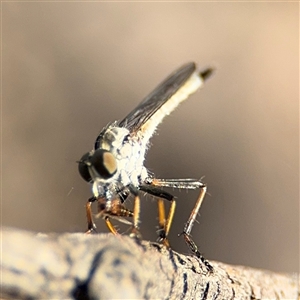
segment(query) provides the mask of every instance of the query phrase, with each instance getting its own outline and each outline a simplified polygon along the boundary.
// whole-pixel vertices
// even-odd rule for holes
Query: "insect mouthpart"
[[[95,178],[99,178],[106,179],[111,178],[117,171],[117,163],[115,158],[113,154],[106,150],[102,149],[98,149],[92,153],[85,153],[79,161],[78,168],[80,174],[85,181],[89,182],[93,182]]]

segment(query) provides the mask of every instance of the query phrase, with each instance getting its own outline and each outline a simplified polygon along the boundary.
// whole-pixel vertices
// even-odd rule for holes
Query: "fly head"
[[[117,163],[115,158],[113,154],[109,151],[102,149],[98,149],[94,151],[84,154],[80,160],[79,159],[78,169],[81,176],[85,181],[92,183],[96,178],[101,179],[108,179],[112,177],[117,171]]]

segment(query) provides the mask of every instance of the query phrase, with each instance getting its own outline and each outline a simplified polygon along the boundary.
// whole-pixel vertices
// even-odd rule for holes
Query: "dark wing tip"
[[[208,68],[204,70],[199,73],[199,74],[204,81],[205,81],[213,74],[215,70],[212,68]]]

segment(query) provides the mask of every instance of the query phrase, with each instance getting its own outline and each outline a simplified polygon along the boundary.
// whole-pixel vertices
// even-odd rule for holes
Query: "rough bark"
[[[214,271],[209,273],[201,261],[194,257],[179,254],[160,245],[144,241],[138,242],[126,236],[113,236],[109,234],[90,235],[78,234],[52,234],[46,235],[6,228],[2,228],[1,291],[1,299],[299,299],[299,280],[296,274],[280,274],[238,266],[233,266],[211,261]]]

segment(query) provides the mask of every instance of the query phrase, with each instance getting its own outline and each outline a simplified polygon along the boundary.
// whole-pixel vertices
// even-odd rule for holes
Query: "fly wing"
[[[195,92],[203,83],[206,78],[211,74],[212,69],[208,69],[201,73],[197,71],[195,63],[188,63],[174,72],[166,79],[151,93],[132,111],[122,120],[117,124],[121,127],[126,127],[131,132],[136,132],[141,131],[145,139],[150,138],[158,125],[166,115],[170,114],[175,108],[191,94]]]

